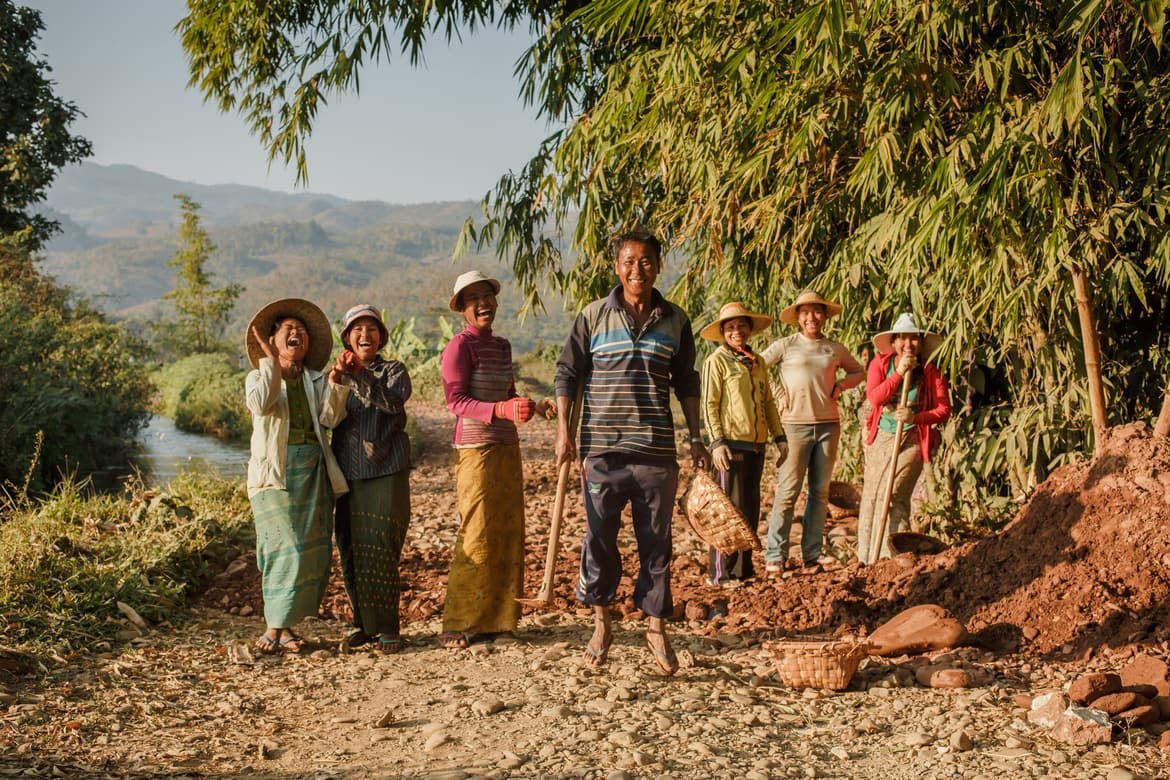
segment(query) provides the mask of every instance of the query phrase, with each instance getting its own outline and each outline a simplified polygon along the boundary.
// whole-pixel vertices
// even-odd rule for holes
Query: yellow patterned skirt
[[[455,469],[458,506],[461,522],[448,581],[443,623],[443,632],[459,632],[469,635],[513,631],[517,626],[521,611],[517,599],[523,596],[524,576],[524,501],[522,468],[519,444],[492,444],[483,447],[457,448]]]

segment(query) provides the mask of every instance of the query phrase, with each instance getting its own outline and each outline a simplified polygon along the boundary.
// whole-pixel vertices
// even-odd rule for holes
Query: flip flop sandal
[[[592,646],[591,641],[585,645],[584,664],[592,668],[599,668],[606,665],[612,641],[599,650],[596,649]]]
[[[469,643],[466,635],[461,632],[443,632],[439,638],[439,642],[442,647],[449,649],[463,649],[467,648]]]
[[[663,636],[665,641],[665,635],[660,631],[652,631],[648,630],[646,639],[647,645],[653,654],[655,662],[664,675],[671,676],[677,672],[679,668],[677,656],[672,648],[665,654],[659,651],[650,641],[650,634]]]
[[[277,653],[281,650],[280,643],[277,639],[270,637],[265,633],[258,638],[254,644],[254,648],[259,652],[263,654],[272,655]]]
[[[400,637],[379,637],[378,642],[379,650],[384,654],[392,654],[397,653],[403,650],[405,646],[405,641]]]
[[[304,645],[304,640],[300,637],[294,634],[290,634],[279,639],[279,646],[282,651],[288,653],[300,653]]]
[[[374,641],[375,637],[366,633],[361,629],[353,629],[342,641],[342,648],[343,652],[348,650],[366,645]]]

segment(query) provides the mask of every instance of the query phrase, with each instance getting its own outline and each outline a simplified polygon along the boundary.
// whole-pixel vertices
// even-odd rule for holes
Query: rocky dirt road
[[[407,651],[397,655],[339,651],[345,605],[335,597],[319,619],[300,626],[311,644],[301,655],[255,656],[249,648],[261,625],[252,606],[254,573],[239,563],[207,590],[195,620],[174,631],[152,626],[125,644],[75,656],[44,655],[21,674],[0,666],[0,776],[106,778],[195,777],[304,778],[621,778],[648,777],[741,778],[836,777],[874,778],[995,777],[1125,778],[1170,776],[1170,755],[1157,748],[1159,728],[1126,730],[1104,745],[1070,745],[1027,718],[1034,695],[1063,688],[1087,671],[1122,671],[1137,657],[1162,661],[1170,648],[1148,610],[1136,622],[1150,629],[1087,645],[1030,618],[1014,628],[1033,637],[1009,653],[984,646],[959,648],[942,661],[968,670],[975,684],[965,689],[931,689],[915,683],[915,671],[927,658],[869,659],[845,692],[789,689],[778,679],[768,642],[795,630],[834,628],[853,618],[856,628],[874,628],[833,601],[868,600],[875,619],[884,616],[866,588],[890,591],[915,571],[923,590],[943,565],[915,559],[859,571],[856,567],[764,581],[732,591],[708,588],[701,581],[702,548],[685,530],[676,532],[677,621],[670,626],[683,668],[673,679],[659,676],[644,642],[645,620],[623,599],[609,666],[599,673],[581,665],[582,648],[590,633],[589,616],[569,599],[581,529],[579,506],[569,513],[554,609],[526,613],[517,636],[450,652],[434,645],[455,522],[443,414],[421,404],[412,410],[426,430],[425,459],[412,477],[414,519],[407,554]],[[538,422],[524,429],[531,593],[536,591],[551,493],[551,424]],[[817,598],[803,612],[773,613],[773,606]],[[952,575],[965,555],[950,550]],[[974,607],[961,618],[977,623],[980,612]],[[885,603],[886,613],[913,599]]]

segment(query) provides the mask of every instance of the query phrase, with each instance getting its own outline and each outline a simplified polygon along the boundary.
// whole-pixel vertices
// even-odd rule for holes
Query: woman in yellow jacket
[[[703,363],[702,410],[711,442],[710,449],[715,478],[757,533],[760,516],[760,485],[764,465],[766,444],[770,438],[778,444],[784,440],[782,425],[768,380],[766,366],[748,344],[749,337],[771,325],[771,317],[749,311],[741,303],[731,302],[722,307],[716,320],[699,332],[701,337],[721,344]],[[750,550],[727,555],[710,548],[708,585],[720,586],[729,580],[747,580],[755,574]]]

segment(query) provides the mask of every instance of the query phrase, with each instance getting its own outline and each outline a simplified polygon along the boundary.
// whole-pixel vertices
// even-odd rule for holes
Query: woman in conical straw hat
[[[316,616],[327,585],[332,556],[332,514],[334,499],[349,490],[322,430],[334,427],[344,416],[349,387],[341,383],[342,375],[356,367],[339,357],[328,374],[323,373],[332,350],[332,332],[327,318],[317,306],[303,299],[287,298],[268,303],[253,316],[246,334],[247,353],[253,369],[245,379],[245,400],[253,422],[247,487],[256,527],[257,564],[261,572],[266,631],[254,644],[261,653],[298,652],[304,641],[292,629],[303,617]]]
[[[948,386],[937,367],[926,360],[941,342],[941,337],[919,327],[912,313],[902,313],[891,329],[877,334],[873,340],[877,355],[869,364],[866,393],[871,409],[866,422],[865,471],[858,523],[858,559],[865,564],[875,557],[888,557],[891,553],[888,542],[890,535],[903,529],[909,521],[911,496],[925,464],[941,438],[935,427],[948,419],[951,412]],[[881,511],[891,465],[894,461],[895,428],[900,422],[904,427],[898,450],[885,531],[880,541],[873,538],[877,531],[874,526]],[[907,374],[911,380],[906,406],[899,405],[901,387]],[[873,547],[879,544],[881,556],[873,556]]]
[[[859,384],[864,376],[864,370],[845,346],[826,337],[824,333],[826,321],[841,312],[843,307],[812,290],[804,290],[779,316],[781,322],[799,327],[798,332],[772,343],[760,354],[769,366],[778,364],[786,395],[785,408],[781,416],[787,442],[781,447],[782,459],[775,498],[770,516],[765,555],[769,572],[778,572],[784,566],[813,566],[829,560],[822,556],[824,524],[828,506],[828,492],[840,435],[840,424],[837,400],[841,393]],[[807,475],[808,483],[807,499],[802,520],[801,555],[799,561],[788,562],[789,539],[795,504]]]
[[[704,361],[702,376],[702,410],[710,441],[710,450],[717,481],[753,528],[757,530],[760,511],[760,484],[764,466],[766,445],[770,439],[780,442],[783,430],[764,364],[748,343],[749,339],[771,325],[771,317],[749,311],[741,302],[730,302],[721,308],[716,319],[700,331],[700,337],[721,345]],[[711,546],[708,558],[708,585],[720,586],[731,580],[750,580],[755,573],[751,550],[724,555]]]

